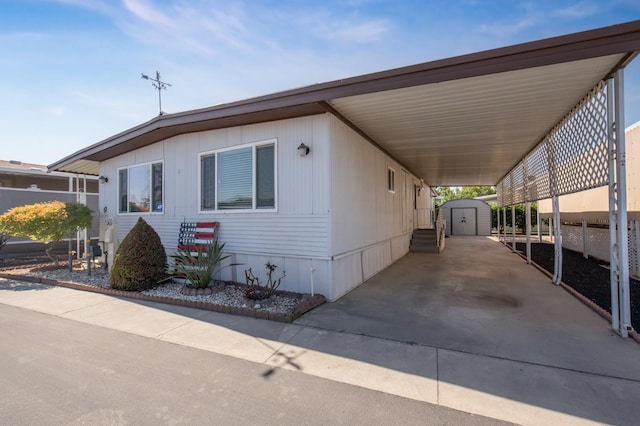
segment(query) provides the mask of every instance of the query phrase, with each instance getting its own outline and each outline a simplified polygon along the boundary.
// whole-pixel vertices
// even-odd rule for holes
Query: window
[[[163,164],[160,162],[156,163],[139,165],[121,169],[118,172],[118,179],[119,213],[147,213],[149,212],[160,213],[163,211]]]
[[[388,184],[388,191],[391,192],[395,192],[395,170],[391,168],[388,168],[387,178]]]
[[[201,211],[226,210],[275,209],[275,142],[269,142],[200,155],[200,207]]]

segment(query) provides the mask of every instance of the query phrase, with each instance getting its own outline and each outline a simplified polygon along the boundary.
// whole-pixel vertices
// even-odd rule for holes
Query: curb
[[[570,294],[590,308],[604,319],[610,324],[613,321],[610,313],[574,289],[564,282],[560,281],[560,286]],[[531,263],[536,268],[550,278],[554,278],[552,274],[541,266],[532,260]],[[633,330],[629,332],[629,336],[638,343],[640,343],[640,335],[637,331]],[[517,250],[515,253],[526,261],[527,257]],[[508,250],[511,250],[510,246]]]
[[[207,310],[221,313],[237,315],[286,323],[290,323],[309,311],[326,302],[324,296],[320,295],[309,296],[296,306],[291,314],[287,315],[265,311],[260,311],[248,308],[214,304],[206,302],[177,299],[166,297],[148,295],[136,292],[129,292],[99,287],[68,281],[61,281],[29,275],[12,274],[3,272],[0,272],[0,278],[9,279],[56,286],[117,297],[155,302],[171,305]]]

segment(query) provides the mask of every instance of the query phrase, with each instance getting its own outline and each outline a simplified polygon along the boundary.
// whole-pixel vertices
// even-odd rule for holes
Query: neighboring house
[[[486,236],[491,235],[491,207],[486,202],[476,199],[454,199],[446,202],[440,206],[446,223],[446,234],[450,236]]]
[[[579,252],[586,250],[588,255],[604,260],[609,261],[610,254],[609,247],[609,198],[607,186],[593,189],[559,197],[560,214],[562,222],[561,227],[563,246]],[[629,258],[630,272],[636,276],[640,276],[640,126],[640,121],[625,129],[627,190],[627,214],[629,222]],[[539,204],[541,218],[552,218],[551,200],[541,200]]]
[[[98,179],[94,176],[80,176],[75,174],[59,172],[47,172],[47,166],[20,162],[14,160],[8,161],[0,160],[0,215],[14,207],[49,201],[80,201],[87,204],[95,212],[92,230],[88,231],[90,237],[98,237],[99,226],[98,201]],[[0,252],[0,256],[5,257],[17,254],[44,250],[44,246],[26,238],[11,237],[5,247]]]

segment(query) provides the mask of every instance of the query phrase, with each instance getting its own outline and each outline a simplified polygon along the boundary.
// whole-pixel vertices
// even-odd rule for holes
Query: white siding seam
[[[364,246],[358,248],[353,250],[337,254],[330,257],[330,260],[339,260],[345,257],[347,257],[377,246],[387,244],[392,244],[393,240],[401,237],[411,235],[413,232],[405,232],[407,233],[400,234],[396,236],[383,240]]]

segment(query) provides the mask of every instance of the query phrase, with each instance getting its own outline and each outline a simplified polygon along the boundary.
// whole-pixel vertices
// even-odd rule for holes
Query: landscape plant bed
[[[185,284],[169,280],[150,290],[139,292],[115,290],[109,287],[109,277],[106,270],[99,268],[92,269],[92,276],[89,277],[86,268],[86,262],[75,262],[73,272],[68,272],[68,265],[46,263],[0,268],[0,277],[5,278],[59,286],[115,296],[170,304],[271,320],[282,322],[291,322],[315,307],[325,303],[325,298],[321,295],[314,295],[285,291],[277,291],[268,299],[257,301],[244,297],[246,284],[230,281],[217,281],[206,294],[192,294],[188,291],[183,291]]]
[[[562,281],[577,292],[611,314],[611,295],[609,263],[592,257],[585,259],[582,254],[569,249],[563,248],[563,254]],[[531,260],[551,274],[554,270],[554,245],[549,243],[531,243]],[[630,278],[630,284],[631,324],[636,331],[640,330],[640,281]],[[516,250],[526,255],[526,243],[516,243]],[[511,247],[510,243],[506,244]]]

